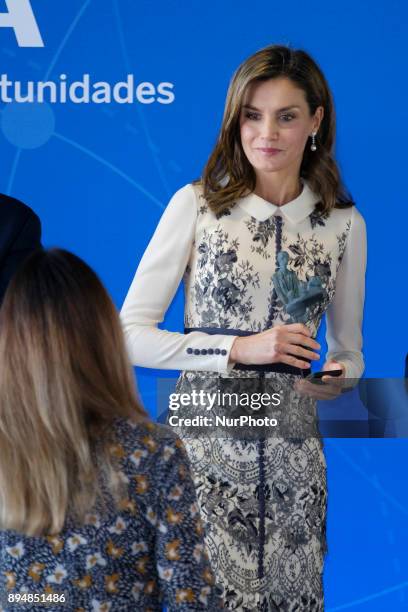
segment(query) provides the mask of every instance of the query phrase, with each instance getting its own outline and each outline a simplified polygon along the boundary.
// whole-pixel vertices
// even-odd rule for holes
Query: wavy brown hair
[[[113,423],[118,416],[141,422],[148,419],[137,398],[133,373],[127,357],[122,331],[117,312],[101,282],[89,266],[76,256],[64,250],[55,249],[35,252],[17,272],[7,291],[0,315],[0,529],[14,529],[30,536],[60,532],[68,513],[81,521],[97,499],[102,499],[100,488],[100,475],[105,474],[114,498],[122,493],[111,450]]]
[[[300,170],[300,176],[307,180],[312,191],[320,195],[321,200],[316,209],[323,213],[328,212],[333,208],[353,205],[352,200],[342,184],[339,170],[333,155],[335,132],[335,114],[332,96],[327,82],[320,68],[307,52],[280,45],[271,45],[257,52],[244,61],[234,74],[229,86],[221,128],[216,145],[204,169],[202,178],[193,182],[203,186],[203,194],[209,206],[215,213],[220,214],[232,206],[237,199],[254,191],[256,184],[256,175],[243,150],[240,137],[240,113],[247,90],[251,83],[281,77],[289,78],[295,86],[303,90],[310,110],[310,115],[314,114],[318,106],[323,106],[324,114],[316,138],[317,151],[313,152],[306,145]]]

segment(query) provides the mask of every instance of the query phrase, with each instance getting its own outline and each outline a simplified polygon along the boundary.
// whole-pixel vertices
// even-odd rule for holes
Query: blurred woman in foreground
[[[116,310],[97,276],[81,259],[63,250],[50,250],[33,254],[17,273],[8,289],[0,316],[0,531],[1,557],[0,566],[2,606],[23,603],[26,610],[62,609],[96,611],[137,610],[159,611],[163,600],[171,610],[215,609],[218,603],[202,537],[202,529],[188,463],[182,444],[169,429],[152,423],[138,401]]]

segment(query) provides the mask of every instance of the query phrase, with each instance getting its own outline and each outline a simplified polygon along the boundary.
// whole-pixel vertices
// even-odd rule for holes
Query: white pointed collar
[[[322,198],[311,190],[307,182],[302,178],[303,187],[302,192],[293,200],[281,206],[278,206],[265,200],[254,193],[252,193],[238,200],[237,203],[243,210],[260,221],[264,221],[275,214],[281,215],[292,223],[298,223],[302,221],[314,211],[315,204]]]

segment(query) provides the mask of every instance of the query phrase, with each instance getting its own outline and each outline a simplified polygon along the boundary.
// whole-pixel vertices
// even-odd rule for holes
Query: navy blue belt
[[[283,363],[259,364],[248,364],[236,363],[233,369],[237,370],[282,373],[286,374],[301,375],[303,378],[311,373],[311,369],[306,369],[300,368]],[[185,328],[184,331],[186,334],[197,331],[206,333],[210,335],[222,334],[222,335],[245,336],[250,336],[260,332],[247,331],[228,328],[202,327],[195,327],[193,328]],[[310,361],[302,356],[302,360],[306,361],[310,363]]]

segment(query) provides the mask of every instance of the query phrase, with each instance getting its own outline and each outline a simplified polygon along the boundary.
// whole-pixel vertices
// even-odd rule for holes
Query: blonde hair
[[[81,520],[97,500],[101,499],[100,478],[102,473],[108,474],[112,494],[118,496],[120,486],[113,476],[115,472],[114,458],[107,448],[113,440],[113,422],[118,417],[147,421],[147,415],[137,399],[132,369],[127,358],[119,317],[111,300],[96,274],[81,259],[66,251],[54,249],[33,254],[17,272],[7,291],[0,316],[0,527],[34,535],[60,532],[68,513]]]
[[[221,214],[233,206],[237,199],[254,191],[256,184],[256,175],[242,148],[240,133],[240,114],[248,88],[252,83],[282,77],[288,78],[297,87],[303,90],[311,115],[315,113],[317,107],[324,106],[324,115],[316,137],[317,151],[312,153],[309,146],[305,147],[300,171],[300,175],[307,180],[312,190],[320,196],[321,200],[316,208],[323,214],[335,207],[349,206],[353,204],[342,183],[339,170],[333,154],[335,135],[335,111],[331,91],[322,71],[309,54],[302,50],[297,50],[281,45],[270,45],[247,58],[238,68],[232,78],[228,89],[223,118],[217,142],[204,169],[202,177],[193,183],[203,185],[203,195],[211,210],[217,214]]]

